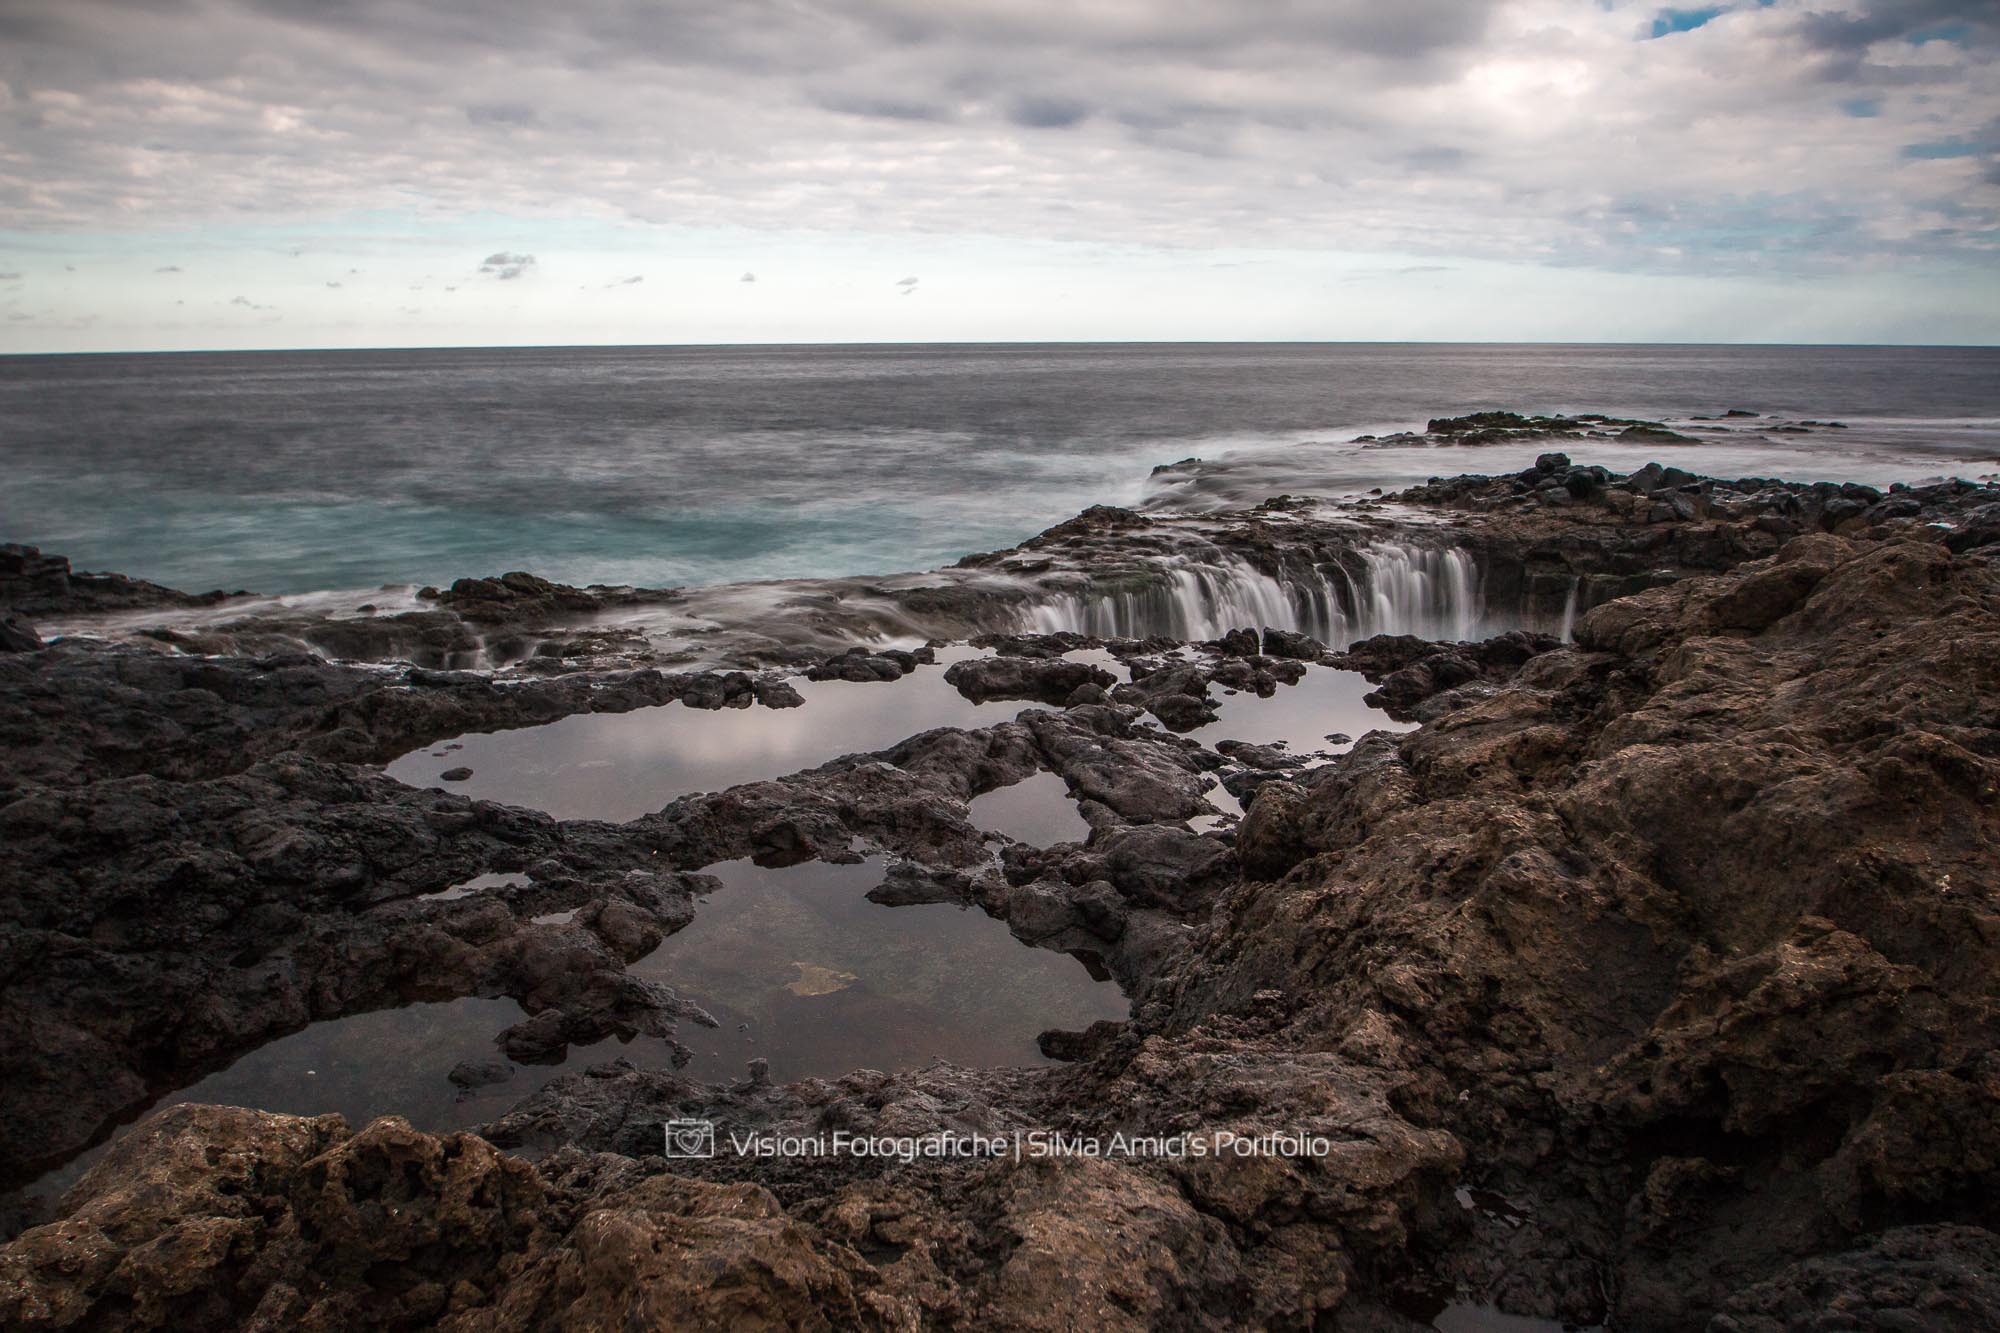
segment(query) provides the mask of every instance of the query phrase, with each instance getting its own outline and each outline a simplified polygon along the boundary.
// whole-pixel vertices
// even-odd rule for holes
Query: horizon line
[[[305,345],[285,347],[125,348],[81,350],[0,352],[0,359],[133,356],[270,355],[334,353],[619,350],[760,350],[915,348],[1060,347],[1099,348],[1128,347],[1609,347],[2000,351],[2000,341],[1976,343],[1867,342],[1694,341],[1529,339],[1401,340],[1343,339],[989,339],[985,340],[893,340],[666,342],[582,342],[463,344]]]

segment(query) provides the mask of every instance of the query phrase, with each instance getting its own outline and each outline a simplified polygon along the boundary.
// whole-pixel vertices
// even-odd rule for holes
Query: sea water
[[[80,569],[114,570],[176,586],[285,593],[429,584],[522,568],[569,582],[689,585],[918,570],[1015,543],[1095,502],[1215,509],[1281,492],[1356,494],[1461,472],[1517,468],[1536,446],[1447,450],[1374,447],[1354,440],[1470,410],[1598,411],[1680,421],[1733,408],[1776,415],[1690,448],[1576,443],[1571,454],[1625,470],[1655,457],[1712,474],[1883,481],[2000,469],[2000,349],[1257,344],[494,349],[0,357],[0,537],[68,555]],[[1191,481],[1150,470],[1191,456],[1228,463]],[[1798,418],[1843,420],[1847,429],[1771,434],[1760,427]]]

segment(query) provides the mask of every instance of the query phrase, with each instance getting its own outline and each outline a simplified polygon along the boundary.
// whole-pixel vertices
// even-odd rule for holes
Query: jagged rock
[[[967,698],[977,702],[999,699],[1020,699],[1063,705],[1079,688],[1090,685],[1105,690],[1117,683],[1111,673],[1089,663],[1059,659],[1016,657],[973,658],[953,664],[945,673],[945,679]]]
[[[1856,1328],[1920,1328],[1945,1333],[1968,1333],[2000,1326],[2000,1237],[1990,1230],[1959,1226],[1895,1228],[1844,1254],[1800,1262],[1772,1280],[1733,1297],[1709,1326],[1713,1333],[1804,1333],[1827,1328],[1830,1318]]]
[[[11,616],[0,617],[0,652],[30,652],[39,649],[43,643],[32,626]]]
[[[1831,1308],[1861,1321],[1990,1324],[2000,1038],[2000,762],[2000,571],[1979,543],[1950,547],[1993,491],[1956,482],[1899,491],[1657,476],[1650,491],[1554,462],[1537,477],[1456,478],[1404,497],[1458,519],[1495,604],[1575,597],[1575,645],[1523,633],[1466,645],[1371,639],[1346,656],[1384,683],[1407,670],[1424,724],[1310,768],[1263,767],[1234,837],[1188,831],[1223,758],[1092,699],[682,801],[626,826],[554,821],[295,753],[318,745],[365,757],[413,735],[682,698],[777,698],[753,677],[647,672],[501,684],[477,673],[353,671],[308,658],[191,659],[65,642],[0,660],[0,723],[8,742],[0,934],[10,989],[0,1017],[0,1135],[18,1172],[42,1143],[77,1145],[172,1078],[312,1019],[395,1002],[401,986],[517,998],[531,1014],[514,1038],[544,1055],[568,1041],[701,1020],[678,997],[636,984],[621,968],[693,915],[697,866],[748,855],[769,864],[887,851],[907,863],[881,901],[964,903],[1116,977],[1134,1000],[1130,1022],[1044,1040],[1063,1067],[918,1069],[714,1086],[619,1061],[553,1080],[473,1137],[181,1107],[123,1139],[45,1225],[0,1250],[1,1323],[608,1328],[627,1320],[892,1327],[1320,1327],[1375,1317],[1398,1291],[1440,1287],[1517,1314],[1638,1329],[1802,1327]],[[661,1168],[661,1123],[692,1115],[728,1132],[1318,1131],[1332,1151],[1300,1160],[702,1161]],[[1061,774],[1092,826],[1086,843],[991,853],[964,803],[1041,768]],[[1274,657],[1164,665],[1161,645],[1117,645],[1143,693],[1198,702],[1214,679],[1276,687]],[[1174,536],[1170,520],[1104,512],[1077,522],[1066,539],[1106,555]],[[529,884],[439,903],[417,896],[493,868],[527,868]],[[1268,551],[1254,515],[1216,539]],[[487,1145],[547,1153],[532,1166]]]
[[[0,1012],[0,1178],[14,1184],[40,1161],[67,1153],[157,1094],[158,1071],[198,1069],[312,1021],[436,994],[511,994],[531,1010],[563,1012],[574,1030],[671,1032],[672,999],[624,986],[623,966],[692,919],[692,899],[713,881],[662,872],[651,840],[604,825],[558,824],[544,816],[405,787],[377,773],[291,757],[230,777],[185,784],[145,776],[63,790],[40,788],[0,806],[0,834],[10,849],[0,876],[0,945],[11,959],[8,1004]],[[519,911],[489,894],[439,901],[421,898],[500,864],[523,865],[540,856],[535,885],[517,892]],[[578,930],[553,933],[532,925],[533,913],[578,905]],[[89,1067],[86,1081],[63,1072]]]
[[[35,547],[9,543],[0,545],[0,607],[28,617],[67,616],[136,609],[205,606],[246,594],[217,592],[195,595],[117,574],[91,574],[74,571],[65,557],[45,554]]]
[[[1324,645],[1309,635],[1267,627],[1263,630],[1262,650],[1265,655],[1276,658],[1316,661],[1325,651]]]
[[[1186,913],[1200,907],[1227,881],[1234,868],[1234,858],[1221,843],[1172,824],[1153,824],[1102,832],[1092,839],[1088,849],[1063,863],[1063,876],[1074,884],[1108,881],[1124,896],[1141,903]]]
[[[1956,553],[1962,553],[2000,542],[2000,502],[1975,508],[1945,536],[1946,547]]]
[[[1190,730],[1214,720],[1217,715],[1207,689],[1212,670],[1185,663],[1174,663],[1157,670],[1145,671],[1135,668],[1134,681],[1116,686],[1110,694],[1116,702],[1146,709],[1171,731],[1180,732]]]
[[[680,596],[680,590],[610,587],[599,585],[583,588],[552,582],[526,572],[514,571],[492,578],[460,578],[442,592],[434,593],[435,600],[467,621],[482,625],[528,624],[566,615],[585,614],[615,607],[672,602]]]
[[[873,650],[862,647],[856,647],[809,669],[805,674],[811,680],[840,680],[861,683],[897,680],[915,668],[919,659],[914,653],[896,650]],[[927,650],[925,660],[932,660]]]

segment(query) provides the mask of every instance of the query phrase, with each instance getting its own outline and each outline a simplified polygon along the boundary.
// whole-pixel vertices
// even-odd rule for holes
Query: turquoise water
[[[512,349],[0,358],[0,537],[69,555],[81,569],[113,569],[183,587],[287,592],[429,583],[522,567],[570,581],[693,584],[922,569],[1014,543],[1092,503],[1141,501],[1152,467],[1191,455],[1264,454],[1283,464],[1293,449],[1357,489],[1480,467],[1476,454],[1440,460],[1432,450],[1327,454],[1324,445],[1446,414],[1495,406],[1672,416],[1739,408],[1796,416],[1866,418],[1844,437],[1783,440],[1792,476],[1821,465],[1852,471],[1857,456],[1908,450],[1911,425],[1929,427],[1917,470],[1991,470],[2000,447],[2000,349],[1945,349],[1306,345]]]

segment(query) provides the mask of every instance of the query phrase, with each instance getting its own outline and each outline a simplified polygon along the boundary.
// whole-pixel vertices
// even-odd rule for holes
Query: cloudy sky
[[[1678,9],[1615,0],[248,0],[0,0],[0,351],[313,346],[989,339],[1335,339],[2000,342],[2000,4],[1993,0],[1751,0]]]

